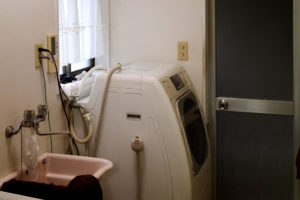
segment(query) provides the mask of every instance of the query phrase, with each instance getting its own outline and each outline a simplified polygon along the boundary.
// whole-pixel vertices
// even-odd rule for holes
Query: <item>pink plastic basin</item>
[[[112,162],[108,160],[100,158],[87,157],[62,154],[49,153],[45,153],[40,155],[37,162],[37,166],[35,170],[27,175],[24,170],[22,174],[22,180],[27,181],[32,181],[40,183],[45,183],[49,184],[52,183],[56,185],[60,185],[65,186],[76,176],[89,174],[95,176],[99,181],[103,175],[113,167]],[[21,178],[20,173],[15,172],[6,176],[0,180],[0,187],[5,182],[11,179],[15,178],[20,180]]]

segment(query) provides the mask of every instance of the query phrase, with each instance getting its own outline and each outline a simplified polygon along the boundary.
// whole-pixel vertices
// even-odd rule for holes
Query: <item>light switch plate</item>
[[[182,41],[178,41],[177,46],[177,59],[180,60],[188,60],[188,42]]]

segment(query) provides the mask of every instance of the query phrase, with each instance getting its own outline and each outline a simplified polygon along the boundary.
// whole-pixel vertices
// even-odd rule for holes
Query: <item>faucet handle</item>
[[[24,121],[33,121],[35,117],[35,110],[24,110],[24,116],[23,114],[24,118]]]
[[[37,108],[38,116],[39,118],[43,118],[47,115],[48,111],[47,105],[38,105]]]
[[[23,123],[24,127],[33,127],[33,123],[35,118],[35,111],[33,110],[24,110],[24,116],[23,114],[24,119]]]

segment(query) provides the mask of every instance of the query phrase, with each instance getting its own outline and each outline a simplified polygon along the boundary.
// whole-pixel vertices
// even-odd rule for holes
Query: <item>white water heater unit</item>
[[[163,64],[132,64],[122,67],[121,71],[115,72],[110,83],[104,115],[103,126],[101,130],[99,141],[91,141],[98,143],[97,156],[111,160],[114,164],[114,168],[101,181],[105,200],[136,200],[136,155],[131,146],[132,141],[137,135],[144,143],[144,147],[141,153],[141,184],[142,200],[211,200],[211,164],[210,145],[202,113],[202,109],[190,79],[182,66]],[[107,71],[97,71],[97,77],[89,96],[78,101],[93,114],[94,131],[97,127],[101,102],[105,83],[107,76]],[[83,132],[80,116],[75,116],[75,128]]]

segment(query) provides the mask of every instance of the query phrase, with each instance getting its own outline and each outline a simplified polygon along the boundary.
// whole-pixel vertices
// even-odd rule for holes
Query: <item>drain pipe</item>
[[[100,114],[97,127],[95,134],[95,138],[93,147],[92,152],[92,156],[96,157],[97,150],[99,137],[100,137],[100,134],[102,127],[103,118],[104,114],[104,110],[109,87],[112,75],[114,75],[112,74],[118,70],[121,70],[121,64],[118,64],[118,65],[112,68],[108,73],[106,81],[105,86],[103,93],[102,101],[100,110]]]
[[[143,149],[144,144],[142,140],[137,136],[136,136],[134,140],[131,142],[131,146],[132,150],[136,152],[136,186],[136,198],[137,200],[141,200],[141,189],[142,191],[141,184],[141,157],[140,153]]]

